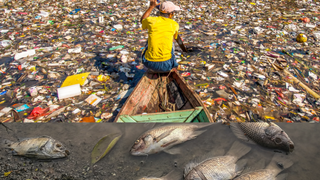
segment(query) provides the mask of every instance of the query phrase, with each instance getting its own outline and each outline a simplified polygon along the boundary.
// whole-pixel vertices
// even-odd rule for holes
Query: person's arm
[[[176,40],[178,37],[178,33],[177,31],[174,35],[173,39]]]
[[[178,25],[176,27],[176,31],[174,35],[174,39],[175,41],[178,37],[179,33],[179,24],[175,24]]]
[[[147,18],[147,16],[148,18],[150,14],[154,8],[160,4],[161,3],[157,3],[157,0],[150,0],[150,7],[149,8],[144,14],[141,18],[140,22],[142,23],[142,20]]]

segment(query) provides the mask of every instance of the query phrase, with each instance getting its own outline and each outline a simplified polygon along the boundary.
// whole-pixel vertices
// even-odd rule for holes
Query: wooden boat
[[[159,122],[163,123],[172,122],[178,123],[197,122],[213,122],[212,118],[200,98],[189,86],[179,74],[175,68],[168,73],[145,73],[122,107],[114,122],[123,123],[125,122],[136,123],[144,122],[142,123]]]

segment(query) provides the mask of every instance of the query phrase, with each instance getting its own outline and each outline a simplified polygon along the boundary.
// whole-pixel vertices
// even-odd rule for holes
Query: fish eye
[[[135,144],[137,144],[141,141],[139,139],[135,141]]]
[[[284,169],[284,168],[283,164],[279,163],[277,163],[277,164],[279,168]]]
[[[280,138],[276,138],[275,141],[276,144],[278,144],[282,143],[282,140]]]
[[[58,148],[62,146],[61,144],[56,144],[56,148],[57,146]]]

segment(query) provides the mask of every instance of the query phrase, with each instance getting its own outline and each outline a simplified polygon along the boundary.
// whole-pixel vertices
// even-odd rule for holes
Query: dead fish
[[[67,157],[65,156],[69,155],[69,151],[58,141],[53,139],[53,138],[46,136],[41,136],[41,137],[26,139],[19,142],[12,142],[14,143],[9,142],[8,147],[8,148],[12,150],[13,155],[15,155],[29,157],[40,159],[53,159]]]
[[[158,127],[152,129],[146,132],[138,138],[135,142],[130,151],[131,155],[141,156],[158,153],[159,152],[164,151],[170,154],[178,154],[180,150],[176,149],[169,149],[173,146],[195,138],[207,130],[198,130],[200,129],[213,124],[206,125],[184,124],[180,124],[178,125],[170,125]]]
[[[242,143],[235,141],[232,146],[225,156],[218,156],[209,158],[199,163],[192,162],[186,165],[184,172],[184,180],[221,180],[232,179],[242,172],[247,162],[246,160],[242,160],[238,161],[241,157],[248,153],[252,149]]]
[[[56,117],[57,116],[65,110],[67,106],[63,107],[59,109],[56,110],[44,118],[47,119],[51,119],[52,117]]]
[[[177,180],[181,179],[181,174],[179,172],[175,171],[171,171],[170,173],[164,176],[159,178],[153,177],[144,177],[138,180]]]
[[[258,180],[278,180],[283,179],[283,175],[287,175],[286,174],[280,175],[278,176],[279,173],[285,169],[286,169],[292,166],[293,164],[293,162],[282,155],[280,154],[275,154],[268,166],[264,169],[261,169],[246,173],[234,179],[235,180],[253,180],[251,179]]]
[[[262,146],[269,148],[275,149],[282,150],[286,152],[292,152],[294,149],[294,144],[289,137],[280,127],[273,123],[261,122],[247,122],[245,123],[233,123],[231,124],[231,128],[233,132],[238,138],[246,141],[250,143],[254,142]]]

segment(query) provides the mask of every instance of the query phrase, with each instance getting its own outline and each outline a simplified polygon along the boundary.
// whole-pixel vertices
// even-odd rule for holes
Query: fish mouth
[[[132,150],[130,150],[130,154],[134,156],[145,156],[148,154],[140,152]]]
[[[291,153],[294,149],[294,144],[289,144],[289,150]]]

